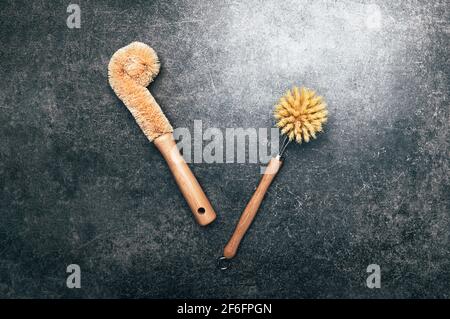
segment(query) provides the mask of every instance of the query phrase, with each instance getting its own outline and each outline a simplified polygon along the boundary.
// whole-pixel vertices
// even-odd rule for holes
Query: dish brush
[[[279,153],[276,157],[271,159],[263,175],[257,188],[242,214],[234,231],[230,239],[224,249],[222,258],[227,259],[233,258],[236,254],[242,239],[250,226],[257,213],[263,199],[270,185],[277,174],[282,164],[283,153],[290,142],[294,141],[298,143],[307,142],[316,138],[318,132],[322,132],[324,123],[326,123],[328,114],[326,105],[321,96],[317,96],[315,91],[303,87],[300,89],[296,87],[288,91],[279,101],[274,110],[274,116],[276,120],[276,125],[284,136]]]
[[[133,115],[136,121],[148,139],[153,142],[166,161],[174,177],[177,184],[188,204],[197,222],[203,226],[212,222],[216,217],[214,210],[198,182],[178,150],[173,137],[173,129],[160,107],[146,87],[150,84],[159,72],[160,66],[158,58],[154,50],[146,44],[139,42],[134,42],[116,51],[112,57],[108,67],[109,83],[119,98]]]

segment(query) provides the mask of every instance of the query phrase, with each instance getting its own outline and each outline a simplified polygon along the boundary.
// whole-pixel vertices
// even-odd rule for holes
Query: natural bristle
[[[282,134],[286,135],[291,141],[294,140],[298,143],[309,142],[311,138],[316,138],[316,133],[321,132],[323,128],[321,127],[327,120],[328,113],[326,109],[326,105],[322,98],[313,91],[303,87],[299,91],[299,87],[294,87],[293,90],[289,90],[280,100],[274,111],[274,115],[277,121],[276,126],[280,128]]]
[[[159,106],[147,88],[146,88],[158,73],[160,68],[158,57],[152,48],[143,43],[138,42],[134,42],[129,45],[118,50],[111,58],[108,69],[109,73],[109,81],[111,86],[117,95],[124,103],[132,114],[146,136],[151,141],[162,135],[173,131],[172,127]]]

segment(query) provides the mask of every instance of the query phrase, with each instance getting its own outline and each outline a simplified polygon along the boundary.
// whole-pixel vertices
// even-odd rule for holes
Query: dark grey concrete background
[[[277,297],[448,298],[450,293],[449,216],[449,68],[450,8],[448,1],[179,1],[1,1],[0,6],[0,131],[0,297],[90,297]],[[324,135],[309,145],[291,145],[285,165],[273,184],[231,270],[222,272],[216,269],[216,260],[260,177],[258,164],[190,164],[218,213],[218,220],[208,228],[197,227],[160,154],[145,138],[131,116],[107,84],[107,64],[113,52],[136,39],[153,46],[162,61],[162,71],[150,88],[174,127],[193,127],[193,120],[202,120],[205,127],[272,127],[271,109],[279,97],[294,84],[310,86],[326,97],[331,115]],[[82,289],[66,289],[66,265],[74,263],[82,266]],[[71,2],[80,4],[82,13],[81,30],[66,28],[66,7]],[[365,285],[368,264],[380,264],[382,272],[382,288],[370,290]]]

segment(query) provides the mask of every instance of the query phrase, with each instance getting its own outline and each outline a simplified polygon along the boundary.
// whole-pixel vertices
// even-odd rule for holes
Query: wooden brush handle
[[[225,246],[223,254],[225,258],[230,259],[235,256],[241,241],[251,224],[258,211],[261,203],[270,185],[281,167],[282,162],[278,156],[271,159],[261,180],[255,192],[246,207],[241,216],[233,234],[226,246]]]
[[[172,133],[166,133],[157,138],[153,141],[155,145],[161,153],[166,161],[175,179],[177,184],[188,204],[196,220],[200,225],[204,226],[212,222],[217,217],[210,203],[197,180],[181,155],[175,143],[174,138]]]

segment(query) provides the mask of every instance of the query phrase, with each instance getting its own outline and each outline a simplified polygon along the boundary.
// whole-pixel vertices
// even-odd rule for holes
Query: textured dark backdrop
[[[82,12],[81,29],[67,29],[66,22],[68,1],[0,1],[0,133],[0,297],[406,297],[450,297],[449,227],[449,66],[450,10],[448,1],[171,1],[78,1]],[[197,227],[159,152],[147,141],[128,112],[109,87],[107,80],[107,64],[113,52],[136,39],[155,48],[162,62],[162,71],[150,88],[174,127],[193,127],[193,120],[202,120],[205,127],[272,127],[271,109],[279,97],[294,84],[310,86],[326,97],[331,115],[325,134],[309,145],[291,145],[286,163],[272,186],[231,270],[221,273],[215,262],[259,179],[259,164],[190,164],[218,213],[218,220],[208,228]],[[82,289],[70,289],[65,286],[67,264],[78,263],[82,270]],[[373,262],[382,268],[382,289],[366,289],[366,267]]]

